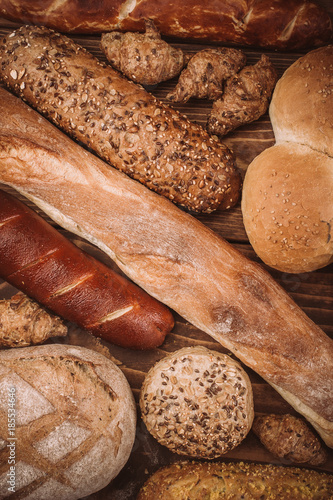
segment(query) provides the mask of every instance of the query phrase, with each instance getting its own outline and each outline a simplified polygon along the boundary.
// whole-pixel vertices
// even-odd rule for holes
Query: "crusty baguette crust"
[[[333,342],[304,313],[262,267],[246,258],[229,244],[193,217],[166,200],[116,170],[109,168],[100,160],[81,148],[17,98],[0,89],[0,181],[13,187],[34,202],[61,226],[83,237],[107,253],[129,277],[156,298],[169,306],[194,325],[212,336],[271,384],[301,413],[312,422],[329,445],[333,446]]]
[[[164,35],[185,38],[251,45],[279,49],[297,49],[310,47],[326,43],[332,35],[332,28],[329,15],[319,6],[303,0],[275,0],[273,6],[271,0],[241,0],[205,2],[198,0],[172,1],[162,0],[156,2],[144,0],[93,0],[86,2],[79,0],[66,0],[59,2],[55,0],[36,1],[26,0],[0,0],[0,14],[11,20],[44,25],[63,32],[90,33],[118,30],[129,31],[144,30],[144,19],[153,19],[160,32]]]
[[[224,499],[235,500],[239,499],[250,500],[266,500],[270,499],[289,500],[332,500],[333,476],[315,471],[293,467],[287,467],[240,462],[236,463],[210,462],[212,463],[180,462],[157,470],[146,482],[140,490],[137,500],[205,500]]]
[[[16,93],[22,97],[66,132],[89,147],[110,164],[176,203],[194,211],[210,212],[218,207],[227,209],[236,204],[239,198],[241,185],[240,173],[236,169],[234,156],[226,146],[212,139],[204,129],[192,123],[184,116],[160,102],[141,87],[125,78],[110,66],[104,66],[93,56],[69,38],[45,28],[23,26],[3,39],[0,45],[0,78]]]
[[[14,197],[0,190],[0,276],[8,282],[62,317],[77,324],[94,335],[110,342],[124,347],[136,349],[152,349],[162,344],[167,333],[171,332],[174,322],[171,312],[162,304],[158,302],[134,284],[102,263],[81,250],[36,213]]]

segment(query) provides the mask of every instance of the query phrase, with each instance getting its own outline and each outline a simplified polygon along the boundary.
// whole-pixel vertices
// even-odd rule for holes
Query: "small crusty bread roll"
[[[333,237],[331,237],[331,226],[333,218],[333,163],[331,158],[326,155],[299,144],[285,142],[267,149],[253,160],[247,171],[244,182],[242,205],[243,219],[249,240],[255,251],[267,265],[283,272],[293,273],[308,272],[324,267],[333,261]]]
[[[117,475],[125,464],[131,452],[135,436],[136,412],[133,396],[126,378],[115,364],[101,354],[86,348],[54,344],[2,351],[0,355],[0,415],[3,419],[0,428],[0,451],[2,458],[0,466],[0,498],[5,498],[15,491],[20,491],[20,498],[32,500],[75,500],[102,489]],[[7,417],[11,419],[10,426]]]
[[[275,137],[277,143],[285,142],[294,142],[307,145],[313,149],[333,156],[333,94],[332,90],[333,72],[333,44],[312,51],[295,61],[284,73],[277,83],[270,104],[269,113]]]
[[[333,78],[333,46],[328,46],[310,52],[299,59],[287,69],[275,87],[269,110],[276,141],[276,145],[267,149],[253,160],[249,166],[244,179],[242,198],[242,211],[245,229],[251,244],[259,257],[268,265],[283,272],[294,273],[310,272],[328,265],[333,259],[332,221],[333,217],[333,94],[331,89]]]
[[[176,453],[193,457],[213,459],[226,453],[240,444],[250,430],[254,417],[252,387],[249,378],[239,363],[227,355],[204,348],[200,346],[184,348],[170,354],[155,364],[148,373],[142,386],[140,397],[140,406],[143,420],[148,430],[160,443]]]

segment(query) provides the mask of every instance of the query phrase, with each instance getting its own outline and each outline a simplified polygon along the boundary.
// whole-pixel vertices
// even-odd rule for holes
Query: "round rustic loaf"
[[[155,364],[149,371],[142,386],[140,396],[140,406],[143,420],[148,430],[160,443],[176,453],[193,457],[212,459],[219,457],[240,444],[250,429],[254,418],[252,388],[249,378],[239,363],[229,356],[197,346],[184,348],[170,354]]]
[[[275,145],[265,150],[250,163],[245,176],[241,203],[244,225],[250,242],[258,256],[268,265],[283,272],[292,273],[310,272],[323,267],[333,261],[333,241],[332,234],[333,206],[333,94],[331,89],[333,78],[333,46],[327,46],[310,52],[300,58],[287,69],[275,87],[269,110],[276,141]]]
[[[0,468],[0,498],[6,498],[20,490],[20,499],[39,500],[76,500],[97,491],[106,486],[120,471],[129,457],[134,442],[136,423],[136,411],[132,393],[125,376],[113,362],[101,354],[86,348],[54,344],[30,347],[0,352],[0,413],[2,419],[0,429],[0,448],[2,458]],[[9,426],[9,416],[12,420]]]

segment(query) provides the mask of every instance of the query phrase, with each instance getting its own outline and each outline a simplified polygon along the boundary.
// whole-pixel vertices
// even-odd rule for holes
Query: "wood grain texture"
[[[218,211],[209,215],[195,215],[199,220],[231,243],[249,258],[262,264],[312,320],[333,338],[333,264],[315,272],[293,275],[276,271],[264,265],[256,255],[249,243],[243,225],[240,203],[235,208],[227,212]],[[169,352],[191,345],[202,345],[225,353],[229,352],[206,334],[192,326],[176,314],[176,323],[174,329],[159,349],[138,353],[96,340],[89,335],[73,327],[65,342],[79,344],[99,350],[116,361],[129,381],[137,403],[141,385],[147,372],[151,366]],[[89,496],[89,500],[134,500],[140,488],[147,477],[160,467],[176,461],[179,457],[157,443],[147,432],[139,417],[134,448],[128,463],[116,479],[105,489],[93,495]],[[274,144],[274,136],[267,112],[262,118],[251,124],[245,125],[227,136],[223,140],[235,153],[238,165],[244,174],[251,160],[265,149]],[[295,413],[288,403],[255,373],[245,367],[253,384],[255,413]],[[289,465],[287,461],[274,458],[260,443],[254,433],[250,432],[240,446],[225,455],[225,460],[242,460]],[[280,76],[303,52],[285,53],[266,51],[259,52],[244,47],[249,65],[258,61],[262,53],[269,55]],[[173,105],[177,109],[186,114],[190,120],[205,126],[211,105],[210,101],[191,99],[188,103]],[[106,61],[100,49],[98,36],[71,36],[101,60]],[[65,232],[77,244],[114,268],[115,266],[106,255],[82,240]],[[148,90],[163,101],[170,90],[174,88],[177,77]],[[200,44],[188,44],[170,40],[173,45],[187,52],[195,53],[204,47]],[[0,19],[0,36],[9,33],[16,24]],[[329,452],[329,461],[317,469],[333,473],[333,453]],[[0,296],[8,295],[14,290],[3,283],[0,287]],[[331,0],[324,0],[318,2],[329,10],[333,16],[333,5]]]

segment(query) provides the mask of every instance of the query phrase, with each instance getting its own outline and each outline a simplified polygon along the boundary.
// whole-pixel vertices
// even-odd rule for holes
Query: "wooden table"
[[[229,352],[206,334],[186,322],[176,314],[176,326],[160,348],[151,352],[134,352],[105,343],[99,343],[87,334],[78,335],[74,328],[66,342],[77,343],[99,349],[116,360],[131,385],[136,401],[138,400],[140,388],[146,373],[153,364],[168,353],[185,346],[200,345],[223,352]],[[88,497],[91,500],[133,500],[139,489],[148,476],[160,467],[171,463],[181,458],[159,445],[147,432],[138,412],[138,422],[136,439],[130,460],[115,480],[105,489]],[[312,320],[322,328],[329,336],[333,337],[333,264],[315,272],[294,275],[280,272],[264,266]],[[242,127],[224,138],[224,142],[234,151],[238,165],[243,173],[253,158],[266,148],[274,144],[274,137],[268,113],[256,122]],[[243,226],[240,203],[233,209],[226,212],[218,211],[209,215],[200,215],[196,217],[231,243],[252,260],[260,262],[249,243]],[[273,412],[297,414],[291,406],[253,371],[245,367],[253,386],[255,410],[256,414]],[[261,444],[256,436],[250,432],[244,441],[235,449],[224,456],[224,460],[241,460],[288,465],[287,461],[275,459]],[[281,53],[277,52],[244,48],[249,64],[255,63],[263,52],[269,55],[280,77],[288,66],[305,52]],[[174,106],[187,115],[189,119],[205,126],[211,103],[204,100],[191,100],[186,104]],[[99,48],[99,36],[71,36],[101,59],[105,60]],[[152,93],[164,101],[166,94],[175,86],[176,78],[152,88]],[[171,43],[187,52],[195,52],[202,49],[204,45],[171,41]],[[106,256],[75,236],[74,241],[106,262],[113,265]],[[16,24],[0,19],[0,35],[8,33]],[[327,463],[316,469],[333,472],[333,455],[331,452]],[[317,2],[323,4],[333,14],[333,5],[331,0]]]

